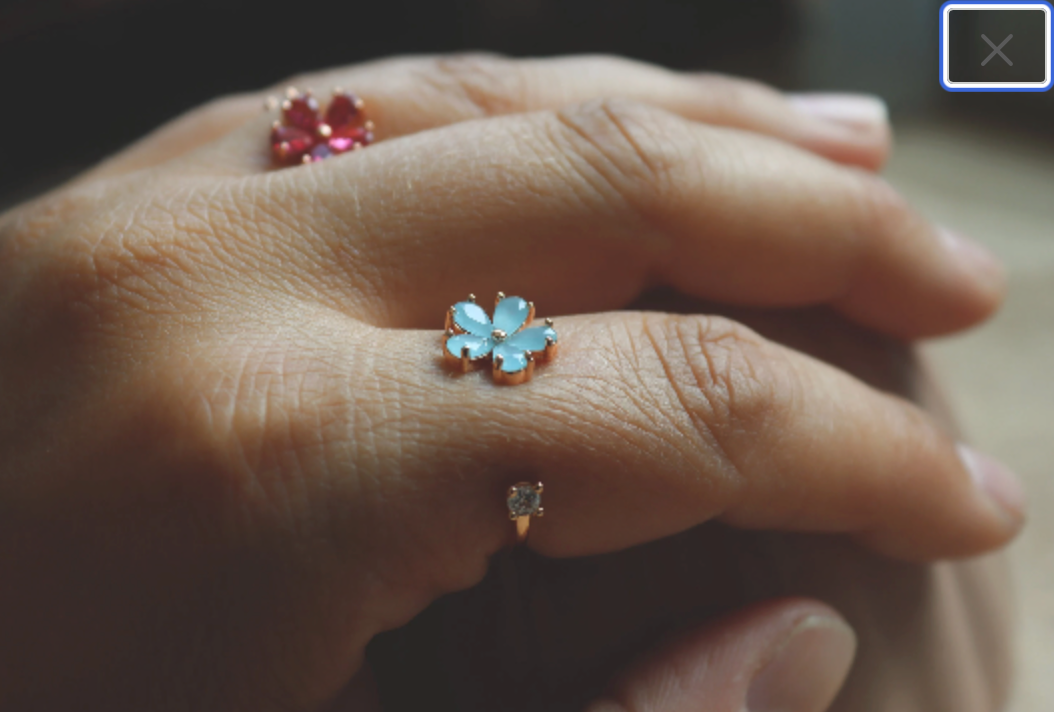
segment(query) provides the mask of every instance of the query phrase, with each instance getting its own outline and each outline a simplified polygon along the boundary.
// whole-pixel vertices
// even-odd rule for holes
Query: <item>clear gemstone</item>
[[[510,513],[518,517],[523,516],[530,516],[536,513],[540,507],[541,503],[541,496],[531,485],[518,485],[513,488],[512,494],[508,497],[507,502]]]

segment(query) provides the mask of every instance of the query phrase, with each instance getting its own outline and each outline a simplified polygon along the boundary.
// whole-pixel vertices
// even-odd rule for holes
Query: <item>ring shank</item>
[[[527,538],[530,525],[530,516],[520,516],[516,518],[516,543],[521,544],[525,542]]]

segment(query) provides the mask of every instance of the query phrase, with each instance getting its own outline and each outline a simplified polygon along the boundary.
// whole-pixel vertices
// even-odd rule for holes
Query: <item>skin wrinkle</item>
[[[630,111],[625,104],[599,100],[574,108],[554,112],[558,125],[571,140],[554,142],[570,146],[568,153],[584,162],[591,171],[579,171],[579,175],[603,197],[608,207],[624,206],[644,230],[644,235],[665,234],[650,223],[649,213],[640,209],[642,195],[649,195],[657,191],[665,182],[665,170],[656,173],[657,161],[640,150],[640,144],[627,138],[630,133],[628,125]],[[571,161],[571,165],[578,166],[579,161]],[[616,141],[609,140],[614,136],[618,137]],[[611,200],[612,193],[618,198]]]
[[[648,328],[648,320],[644,321],[645,333],[659,357],[671,388],[678,400],[680,408],[696,426],[696,431],[725,464],[723,478],[737,485],[735,489],[739,491],[749,488],[749,479],[732,456],[727,444],[719,435],[719,429],[725,429],[736,421],[736,381],[745,375],[756,383],[760,383],[752,369],[733,371],[732,361],[737,350],[725,348],[724,340],[732,340],[734,347],[742,347],[747,341],[737,334],[738,327],[730,322],[726,324],[707,318],[686,319],[666,316],[666,322],[658,332]],[[710,412],[709,420],[694,405],[695,400],[687,393],[679,382],[678,374],[666,357],[668,349],[659,339],[672,336],[676,345],[683,350],[684,361],[695,381],[697,391],[707,402]],[[714,351],[714,346],[729,356],[724,361],[724,369],[718,366]],[[690,336],[685,337],[682,330],[687,327],[696,329]],[[692,347],[699,347],[697,356]],[[720,428],[714,426],[721,422]]]
[[[463,99],[464,107],[481,118],[514,112],[524,103],[523,74],[516,70],[516,64],[495,55],[470,53],[451,56],[439,56],[432,61],[431,68],[413,73],[416,79],[433,88],[442,101],[449,101],[451,90]]]
[[[627,385],[621,389],[622,396],[647,405],[638,405],[640,413],[646,422],[651,421],[651,433],[676,453],[684,449],[683,440],[697,441],[701,435],[697,429],[684,427],[681,416],[688,415],[678,401],[679,395],[676,385],[669,382],[670,375],[667,369],[664,379],[654,379],[651,369],[644,367],[637,338],[638,330],[631,328],[627,322],[621,325],[625,333],[623,339],[616,339],[615,343],[625,344],[633,360],[632,364],[612,363],[622,375]],[[655,350],[656,344],[650,340],[650,331],[647,327],[647,320],[652,317],[646,316],[641,321],[643,334]],[[666,422],[666,427],[657,426],[657,422]],[[671,413],[669,405],[674,405],[676,409]]]

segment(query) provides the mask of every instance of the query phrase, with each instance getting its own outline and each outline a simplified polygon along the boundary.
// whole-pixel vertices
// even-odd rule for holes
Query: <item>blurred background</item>
[[[428,0],[253,2],[246,0],[0,0],[0,64],[6,93],[0,117],[0,210],[57,184],[178,113],[224,93],[263,87],[295,72],[394,54],[484,49],[518,56],[608,51],[683,69],[708,69],[755,77],[790,90],[866,91],[884,96],[891,108],[898,144],[886,176],[931,218],[983,241],[1010,266],[1011,286],[1007,307],[993,322],[972,333],[926,346],[973,441],[1023,474],[1030,492],[1031,521],[1012,551],[1018,596],[1018,680],[1012,712],[1050,712],[1054,707],[1054,484],[1049,475],[1054,449],[1054,94],[950,94],[941,90],[937,78],[938,0]]]

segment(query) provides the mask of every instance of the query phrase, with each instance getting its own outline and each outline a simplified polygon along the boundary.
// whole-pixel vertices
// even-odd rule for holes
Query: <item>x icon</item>
[[[987,65],[990,60],[997,55],[1003,58],[1009,66],[1013,66],[1013,62],[1002,52],[1002,48],[1013,38],[1013,34],[1008,35],[1004,41],[997,47],[986,35],[982,34],[981,37],[994,50],[981,64],[982,67]]]

